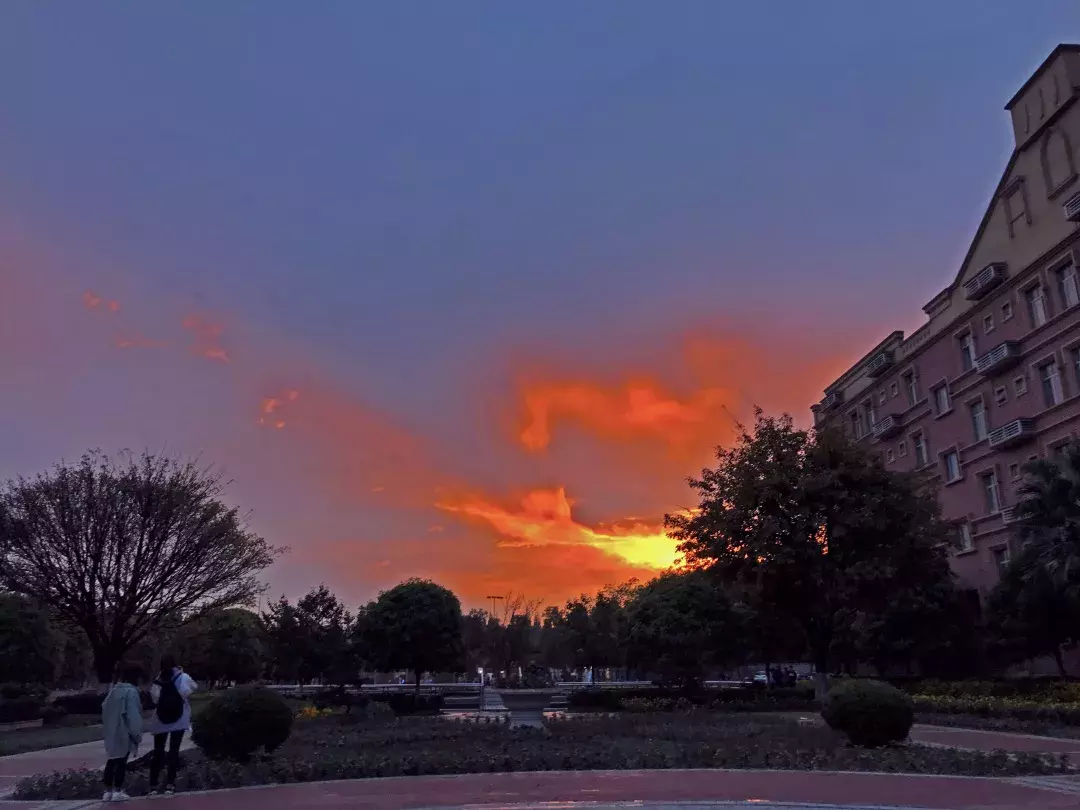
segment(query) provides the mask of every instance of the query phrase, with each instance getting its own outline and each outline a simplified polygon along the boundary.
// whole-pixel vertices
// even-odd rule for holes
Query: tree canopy
[[[363,637],[368,654],[376,668],[385,671],[403,669],[414,673],[417,690],[424,672],[461,671],[464,663],[462,635],[462,615],[459,599],[449,590],[428,580],[410,579],[384,592],[363,611]]]
[[[662,679],[687,687],[697,682],[708,667],[727,664],[743,645],[744,617],[715,578],[703,571],[668,573],[653,580],[641,588],[630,602],[627,609],[628,638],[627,655],[629,663],[648,672],[659,674]]]
[[[140,456],[122,455],[113,459],[98,453],[87,453],[76,464],[61,463],[34,478],[9,481],[0,498],[0,585],[40,601],[58,618],[84,631],[91,647],[99,681],[110,682],[119,658],[147,635],[169,622],[184,621],[202,613],[252,602],[262,589],[256,576],[271,564],[278,551],[248,529],[237,509],[226,507],[219,499],[224,489],[220,475],[197,465],[147,453]]]
[[[708,567],[725,580],[758,590],[760,607],[801,626],[819,677],[829,672],[831,648],[837,635],[858,611],[880,612],[893,600],[933,582],[952,582],[943,546],[953,537],[949,526],[940,519],[937,502],[919,475],[887,471],[878,457],[834,430],[814,433],[796,429],[790,417],[770,418],[758,411],[753,433],[744,430],[732,447],[717,449],[717,465],[689,482],[700,498],[699,508],[689,515],[668,515],[665,523],[692,565]]]

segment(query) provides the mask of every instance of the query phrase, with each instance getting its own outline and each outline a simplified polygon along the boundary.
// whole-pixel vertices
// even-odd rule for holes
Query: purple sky
[[[0,15],[0,476],[32,472],[89,448],[153,447],[212,459],[236,479],[229,496],[252,511],[255,527],[294,552],[269,575],[274,590],[295,595],[322,580],[354,602],[412,573],[441,578],[472,599],[489,588],[518,588],[551,600],[646,569],[618,542],[653,537],[661,513],[689,504],[683,480],[731,430],[726,408],[744,417],[751,402],[804,414],[832,374],[893,328],[917,327],[923,304],[952,278],[1012,146],[1004,103],[1057,42],[1078,39],[1080,6],[1073,1],[865,3],[592,2],[583,4],[289,3],[7,3]],[[544,446],[526,447],[518,437],[530,417],[548,425]],[[574,502],[572,518],[560,510],[559,488]],[[606,523],[633,524],[595,539]]]

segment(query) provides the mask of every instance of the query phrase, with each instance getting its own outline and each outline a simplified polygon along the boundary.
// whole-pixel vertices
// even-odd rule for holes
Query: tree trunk
[[[111,685],[114,681],[116,674],[116,670],[120,655],[105,645],[95,645],[93,649],[94,667],[96,676],[100,685]]]
[[[1054,659],[1059,671],[1060,676],[1064,679],[1068,677],[1068,675],[1064,662],[1063,654],[1062,654],[1060,646],[1054,648],[1053,655]]]
[[[828,670],[828,657],[827,652],[823,653],[819,653],[814,656],[815,676],[815,698],[819,705],[823,705],[829,693]]]
[[[415,693],[418,695],[420,691],[421,678],[422,674],[421,670],[417,669],[415,673]]]

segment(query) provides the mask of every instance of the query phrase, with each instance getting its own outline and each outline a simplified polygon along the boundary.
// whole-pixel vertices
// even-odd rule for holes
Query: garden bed
[[[1067,772],[1065,759],[1041,755],[971,752],[919,746],[898,746],[873,750],[852,748],[827,727],[804,725],[785,718],[704,712],[575,716],[549,722],[544,730],[512,730],[500,722],[463,723],[434,718],[402,718],[385,724],[335,715],[296,722],[291,739],[275,754],[242,764],[209,762],[198,751],[187,751],[177,788],[187,791],[265,784],[396,776],[523,771],[697,768],[723,768],[864,771],[991,776],[1013,776]],[[15,799],[91,799],[100,795],[100,773],[84,771],[31,777],[18,784]],[[133,796],[147,792],[146,768],[135,767],[128,785]]]
[[[1080,739],[1080,726],[1071,726],[1043,720],[1026,720],[1009,717],[989,717],[969,714],[918,712],[914,721],[919,724],[1002,732],[1027,734],[1067,739]]]

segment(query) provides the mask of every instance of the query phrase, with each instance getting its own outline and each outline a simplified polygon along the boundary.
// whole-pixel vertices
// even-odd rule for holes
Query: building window
[[[895,381],[890,384],[890,395],[894,398],[898,396],[898,385]]]
[[[1013,316],[1013,306],[1011,301],[1007,301],[1001,305],[1002,321],[1006,321],[1010,320]]]
[[[1026,194],[1022,180],[1018,180],[1004,192],[1004,204],[1010,238],[1015,238],[1019,223],[1030,224],[1031,220],[1026,208]]]
[[[879,390],[878,399],[879,404],[884,405],[886,402],[887,397],[885,389]]]
[[[928,462],[928,450],[925,438],[922,433],[917,433],[912,436],[912,441],[915,457],[916,467],[924,467]]]
[[[899,444],[899,457],[906,457],[908,452],[906,442],[902,441]]]
[[[970,412],[973,430],[974,440],[977,442],[986,439],[988,432],[988,426],[985,407],[984,403],[980,400],[973,402],[970,406]]]
[[[850,424],[851,434],[856,440],[862,438],[862,426],[858,410],[853,410],[850,415]]]
[[[1058,270],[1057,273],[1058,284],[1063,308],[1066,309],[1080,304],[1080,288],[1078,288],[1078,282],[1075,268],[1071,262]]]
[[[943,384],[933,389],[933,393],[935,412],[938,416],[947,412],[951,409],[951,403],[947,385]]]
[[[975,359],[975,345],[972,333],[968,332],[959,337],[963,371],[967,371],[973,368]]]
[[[946,481],[952,482],[960,479],[960,467],[958,453],[954,449],[944,454],[943,459],[945,470]]]
[[[1046,303],[1044,293],[1041,285],[1037,285],[1025,291],[1025,297],[1027,304],[1030,321],[1033,329],[1043,326],[1047,321],[1048,317]]]
[[[1080,348],[1075,348],[1070,351],[1070,358],[1074,369],[1074,373],[1079,387],[1080,385]]]
[[[893,463],[895,459],[895,455],[893,449],[887,448],[885,454],[887,463]]]
[[[1001,508],[999,491],[997,477],[995,471],[991,471],[981,475],[980,480],[983,488],[987,512],[991,514],[999,512]]]
[[[1010,480],[1015,481],[1020,479],[1020,465],[1017,463],[1013,463],[1008,466],[1008,470],[1010,478]]]
[[[958,547],[959,551],[964,552],[972,550],[974,546],[970,524],[963,523],[958,526]]]
[[[997,472],[991,471],[981,475],[981,483],[983,488],[987,512],[991,514],[996,513],[1001,511],[1001,500],[999,484],[996,473]]]
[[[1039,368],[1044,397],[1044,403],[1047,408],[1060,404],[1064,398],[1060,369],[1054,360]]]
[[[1010,549],[1006,546],[1004,547],[993,549],[994,560],[1000,577],[1004,576],[1011,561]]]
[[[877,421],[875,407],[871,398],[864,401],[862,410],[863,418],[863,434],[869,434],[872,430],[873,425]]]
[[[903,381],[909,406],[915,405],[918,400],[917,379],[914,372],[909,372],[903,375]]]
[[[1021,396],[1027,393],[1027,383],[1025,375],[1015,377],[1013,382],[1014,388],[1014,392],[1017,397]]]
[[[984,334],[988,334],[994,331],[995,327],[993,315],[991,314],[986,314],[982,320]]]
[[[1003,406],[1007,401],[1007,388],[1004,386],[1000,386],[994,389],[995,402],[999,406]]]

